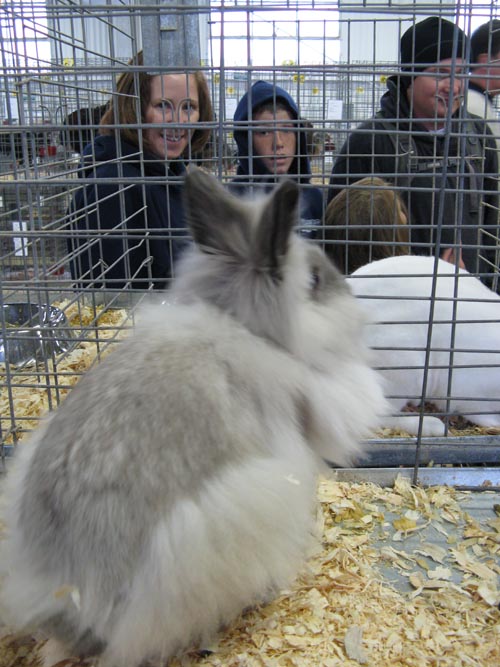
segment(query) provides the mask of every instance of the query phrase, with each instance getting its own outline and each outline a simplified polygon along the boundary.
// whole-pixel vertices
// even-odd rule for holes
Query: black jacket
[[[388,79],[388,90],[381,99],[381,109],[376,117],[364,122],[351,133],[333,166],[328,197],[328,202],[345,186],[367,176],[378,176],[396,185],[408,208],[410,223],[411,251],[417,254],[434,254],[439,224],[442,220],[440,245],[442,250],[461,240],[464,263],[471,273],[479,274],[486,283],[491,285],[491,270],[490,261],[494,261],[492,246],[498,234],[498,222],[497,159],[494,140],[489,130],[479,118],[468,115],[464,108],[452,120],[447,159],[445,159],[446,137],[445,133],[432,133],[409,117],[410,109],[404,90],[398,84],[398,76]],[[411,149],[417,154],[408,157],[401,157]]]
[[[99,136],[83,151],[81,178],[96,179],[96,183],[88,182],[76,192],[70,208],[71,230],[68,242],[72,254],[71,267],[72,276],[82,286],[122,289],[126,287],[137,289],[164,289],[172,272],[172,264],[188,242],[188,233],[185,226],[181,195],[185,166],[182,162],[166,162],[138,152],[137,147],[122,141],[119,154],[114,136]]]

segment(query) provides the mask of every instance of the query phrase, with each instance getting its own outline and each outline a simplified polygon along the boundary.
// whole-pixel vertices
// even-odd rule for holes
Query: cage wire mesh
[[[192,126],[208,130],[209,140],[202,149],[187,148],[185,160],[212,172],[227,185],[237,176],[238,159],[234,115],[239,101],[255,81],[264,80],[283,88],[295,101],[306,135],[311,175],[302,188],[320,190],[323,202],[321,216],[313,221],[314,241],[336,256],[346,274],[354,270],[355,245],[367,261],[378,258],[380,246],[394,256],[408,248],[409,239],[399,237],[400,210],[394,201],[381,242],[375,216],[376,194],[395,192],[407,199],[418,187],[386,172],[387,183],[347,184],[346,205],[334,224],[328,214],[331,171],[354,128],[377,112],[389,78],[399,72],[399,41],[407,28],[429,16],[441,16],[458,23],[467,33],[496,15],[496,4],[431,2],[397,5],[392,3],[260,2],[113,2],[56,0],[52,2],[3,2],[0,6],[0,26],[3,46],[0,80],[0,291],[2,348],[0,430],[4,455],[35,426],[46,411],[56,407],[83,373],[109,351],[133,325],[136,308],[157,284],[154,243],[161,242],[171,266],[165,267],[160,286],[167,286],[175,272],[174,245],[188,241],[186,230],[171,217],[169,224],[160,228],[144,189],[149,184],[138,90],[121,91],[118,77],[127,73],[136,86],[142,72],[180,74],[185,68],[205,74],[214,110],[213,118]],[[478,261],[469,267],[472,278],[464,278],[452,261],[448,297],[440,300],[436,277],[440,266],[429,243],[425,251],[430,262],[424,292],[406,299],[399,343],[393,340],[390,358],[399,360],[401,429],[385,428],[375,434],[357,471],[344,471],[345,478],[387,480],[402,468],[422,483],[440,482],[475,487],[500,484],[499,391],[476,377],[499,375],[500,343],[497,286],[499,236],[496,222],[468,246]],[[430,153],[426,160],[435,162],[433,177],[423,188],[431,197],[436,234],[441,235],[450,186],[442,186],[448,169],[454,176],[452,229],[445,230],[458,248],[468,226],[463,210],[472,201],[492,219],[497,213],[498,167],[480,165],[489,182],[469,177],[464,144],[471,140],[482,147],[487,131],[481,125],[455,131],[447,114],[444,134],[455,134],[462,149],[446,161]],[[87,159],[110,165],[108,188],[97,188],[96,173],[83,167],[82,154],[95,138],[109,101],[130,97],[137,112],[135,123],[114,115],[106,125],[111,137],[128,128],[137,136],[135,162],[141,177],[133,179],[120,165],[120,154],[106,159],[87,148]],[[123,250],[110,261],[124,272],[121,280],[105,279],[110,267],[99,255],[111,235]],[[384,298],[393,305],[404,282],[396,265],[389,293],[379,295],[380,320],[390,329]],[[163,167],[163,175],[152,179],[163,190],[165,211],[173,204],[165,186],[177,188],[182,176]],[[432,332],[439,324],[443,300],[446,304],[446,342],[435,354]],[[106,198],[113,199],[120,220],[112,230],[98,213]],[[404,385],[415,373],[415,363],[403,366],[406,351],[419,349],[418,390]],[[482,303],[479,316],[467,309],[467,324],[457,322],[462,294],[465,302]],[[433,371],[445,367],[448,379],[444,393],[433,395]],[[432,415],[441,422],[444,435],[426,436],[422,421]],[[354,192],[369,193],[364,217],[354,219]],[[467,98],[469,72],[451,58],[451,77],[460,78]],[[478,283],[483,271],[488,276],[490,292],[462,289],[468,280]],[[422,302],[436,314],[436,322],[417,320]],[[126,209],[132,192],[143,197],[139,213]],[[404,431],[404,415],[420,420],[415,433]],[[408,206],[405,223],[411,237],[414,211]],[[412,146],[400,140],[401,155],[412,154]],[[469,395],[475,382],[489,394]],[[142,50],[145,64],[128,61]],[[77,214],[72,203],[77,195],[83,200]],[[405,337],[412,326],[421,338]],[[140,260],[135,261],[136,242],[141,249]],[[463,380],[467,368],[475,381]],[[364,176],[379,176],[370,167]],[[410,275],[410,284],[422,279]],[[468,323],[468,338],[461,335]],[[459,397],[460,415],[454,412]]]

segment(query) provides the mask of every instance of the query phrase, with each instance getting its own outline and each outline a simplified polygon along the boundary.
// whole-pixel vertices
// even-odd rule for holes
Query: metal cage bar
[[[134,130],[139,138],[137,156],[143,175],[134,183],[120,167],[109,182],[118,188],[117,206],[123,207],[120,226],[110,231],[103,222],[90,229],[87,222],[100,203],[91,197],[92,187],[105,200],[94,175],[82,165],[82,151],[96,138],[107,103],[130,95],[119,89],[120,75],[154,69],[160,73],[181,73],[185,64],[206,77],[215,117],[190,129],[208,129],[209,139],[202,151],[188,151],[186,160],[214,173],[227,185],[236,177],[237,159],[234,113],[239,100],[253,83],[263,79],[279,86],[296,100],[299,118],[309,123],[306,150],[312,177],[304,189],[319,188],[324,200],[321,220],[314,225],[315,241],[339,257],[347,275],[357,259],[353,245],[369,262],[382,248],[397,256],[408,242],[398,238],[396,204],[386,222],[389,235],[382,241],[376,239],[375,196],[385,189],[411,195],[407,223],[410,235],[418,231],[412,220],[418,189],[432,196],[438,238],[465,238],[464,209],[469,205],[468,192],[473,192],[485,211],[498,213],[498,202],[483,181],[475,183],[464,158],[467,142],[484,142],[487,132],[478,128],[446,126],[451,139],[447,154],[433,170],[455,178],[452,230],[444,222],[451,188],[435,180],[415,184],[397,179],[393,187],[368,183],[363,186],[373,200],[364,220],[349,221],[350,209],[354,204],[356,184],[348,184],[344,220],[329,227],[326,215],[332,168],[355,127],[376,113],[390,77],[400,72],[398,44],[407,27],[432,14],[456,20],[467,34],[494,15],[496,8],[486,4],[413,3],[409,5],[307,2],[289,3],[124,2],[4,2],[0,7],[0,27],[3,45],[0,76],[0,305],[2,309],[0,328],[5,358],[0,365],[0,433],[4,454],[36,425],[43,413],[55,407],[88,366],[94,364],[133,324],[135,310],[152,288],[151,244],[157,237],[166,243],[173,258],[175,243],[188,240],[183,228],[158,229],[146,205],[139,211],[149,231],[141,241],[147,251],[139,267],[133,267],[131,244],[137,237],[133,215],[125,209],[128,192],[146,186],[143,123],[110,123],[111,132]],[[467,418],[477,414],[477,406],[455,415],[457,391],[453,378],[469,365],[477,373],[498,374],[500,335],[493,346],[481,350],[483,362],[468,361],[467,350],[455,344],[463,326],[476,327],[478,340],[487,329],[472,317],[458,320],[465,280],[456,271],[445,322],[430,322],[420,346],[422,383],[419,391],[401,395],[411,406],[405,415],[440,418],[446,426],[446,436],[434,437],[385,429],[373,437],[356,474],[377,477],[396,466],[415,469],[415,479],[427,479],[431,465],[442,466],[439,479],[454,479],[459,465],[473,487],[499,474],[500,430],[494,426],[480,428]],[[44,343],[36,358],[14,363],[5,348],[21,347],[22,336],[35,345],[38,323],[8,319],[9,306],[19,303],[62,308],[72,329],[71,344],[60,353]],[[123,255],[114,260],[127,266],[129,283],[140,274],[143,290],[101,289],[99,275],[108,268],[95,263],[95,254],[112,235],[123,240]],[[496,312],[500,245],[497,225],[469,245],[479,258],[474,280],[486,273],[492,276],[491,313]],[[424,294],[436,319],[442,315],[436,278],[437,263],[430,272],[430,293]],[[449,377],[447,389],[436,398],[432,393],[430,371],[445,366]],[[400,167],[413,158],[403,127],[394,134]],[[500,395],[483,395],[482,414],[495,416]],[[436,350],[432,332],[447,325],[447,345]],[[71,203],[82,188],[88,188],[77,217],[71,212]],[[423,326],[410,305],[405,327]],[[452,76],[462,77],[466,98],[470,72],[453,70]],[[170,28],[179,26],[181,19],[191,22],[174,40]],[[75,281],[71,265],[92,266]],[[402,359],[408,351],[403,340],[392,348]],[[142,49],[145,55],[143,65],[128,61]],[[487,327],[500,329],[498,315],[491,314]],[[132,96],[140,117],[139,91],[133,90]],[[180,53],[180,44],[187,39],[191,50]],[[84,363],[80,352],[92,349]],[[397,294],[386,294],[386,307]],[[371,159],[378,158],[375,139]],[[498,181],[498,169],[487,182]],[[423,172],[417,159],[414,173]],[[475,397],[461,396],[465,405]],[[374,177],[370,167],[364,176]]]

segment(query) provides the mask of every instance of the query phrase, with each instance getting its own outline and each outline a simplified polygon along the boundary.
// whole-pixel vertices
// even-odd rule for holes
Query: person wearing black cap
[[[496,138],[497,148],[500,152],[500,115],[494,104],[494,98],[500,94],[500,19],[494,19],[483,24],[475,30],[471,36],[471,75],[468,86],[467,97],[467,108],[469,112],[487,120],[490,128]]]
[[[457,25],[439,17],[432,17],[411,26],[403,35],[400,42],[400,72],[387,80],[387,91],[381,98],[380,109],[374,118],[364,122],[352,132],[333,166],[328,197],[329,202],[345,187],[366,176],[379,176],[392,183],[403,196],[409,215],[411,249],[414,254],[438,255],[456,263],[477,275],[488,285],[496,289],[494,246],[498,233],[495,209],[498,205],[497,178],[497,160],[494,139],[478,118],[468,114],[463,103],[464,83],[469,46],[467,36]]]

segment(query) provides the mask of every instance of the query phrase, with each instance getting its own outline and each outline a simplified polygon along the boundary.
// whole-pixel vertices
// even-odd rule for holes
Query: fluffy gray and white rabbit
[[[400,411],[407,402],[421,403],[429,323],[433,321],[425,399],[435,404],[440,411],[456,413],[481,426],[500,427],[500,298],[475,277],[443,260],[438,260],[435,271],[435,258],[419,256],[399,256],[376,261],[360,268],[349,277],[348,281],[353,291],[359,298],[373,323],[366,330],[369,342],[376,349],[377,361],[386,384],[385,390],[394,411]],[[410,433],[417,434],[419,417],[406,413],[393,419],[385,418],[385,425],[400,427]],[[444,434],[445,424],[436,417],[424,416],[422,434],[428,436],[438,436]],[[431,309],[434,273],[436,277],[434,302]]]
[[[386,407],[378,376],[370,367],[362,336],[364,317],[344,280],[319,249],[296,235],[298,188],[291,182],[284,182],[263,202],[242,202],[226,192],[216,179],[197,169],[185,178],[186,217],[195,243],[179,266],[174,288],[141,314],[135,333],[78,383],[61,406],[19,449],[7,492],[7,538],[1,564],[10,566],[1,596],[8,622],[17,627],[36,627],[65,644],[68,654],[82,656],[101,655],[100,666],[135,667],[150,659],[163,659],[206,640],[248,606],[268,598],[292,581],[309,547],[313,526],[316,478],[324,458],[342,465],[350,462]]]

